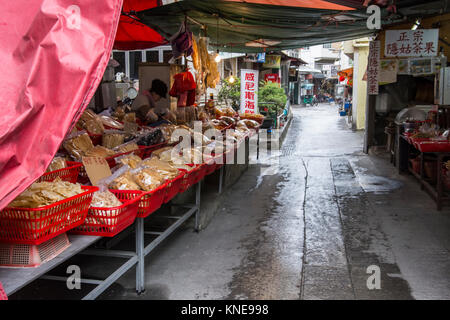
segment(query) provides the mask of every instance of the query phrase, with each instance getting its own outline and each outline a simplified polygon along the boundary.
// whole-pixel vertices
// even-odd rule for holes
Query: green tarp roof
[[[226,1],[184,0],[167,5],[135,13],[141,22],[155,29],[167,38],[178,31],[181,23],[188,17],[189,26],[195,35],[205,35],[202,26],[206,26],[206,34],[211,40],[210,45],[214,47],[218,46],[220,51],[237,52],[257,52],[282,50],[359,38],[373,35],[374,31],[366,28],[367,15],[364,9],[348,11],[338,11],[245,3],[239,3]],[[410,20],[417,16],[438,14],[439,10],[448,11],[443,1],[397,0],[398,13],[387,18],[390,14],[383,8],[382,13],[384,25],[404,21],[406,14]],[[261,47],[252,47],[245,45],[251,42],[253,44],[262,42],[269,46],[265,49]]]

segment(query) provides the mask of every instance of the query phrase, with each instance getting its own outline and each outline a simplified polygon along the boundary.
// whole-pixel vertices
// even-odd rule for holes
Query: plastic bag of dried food
[[[123,121],[126,122],[130,122],[135,123],[136,121],[136,114],[133,112],[129,112],[131,113],[126,113],[123,118]]]
[[[112,149],[121,145],[124,144],[125,134],[124,132],[115,130],[106,130],[103,135],[102,138],[102,145],[107,148]]]
[[[103,124],[103,125],[116,129],[122,130],[123,128],[123,124],[117,121],[110,117],[105,115],[104,115],[99,116],[99,117]]]
[[[114,148],[114,151],[117,153],[124,153],[132,151],[139,150],[139,147],[136,142],[132,141],[125,143]]]
[[[229,125],[233,125],[237,122],[236,121],[234,118],[227,116],[223,116],[219,118],[219,120],[223,120],[224,121]]]
[[[63,145],[64,149],[76,160],[80,160],[88,152],[95,148],[92,141],[86,131],[83,130],[76,133],[70,135],[64,140]]]
[[[112,156],[116,154],[115,151],[112,150],[102,146],[95,146],[93,149],[85,153],[85,156],[90,157],[101,157],[106,158]]]
[[[145,166],[155,170],[159,175],[165,179],[163,180],[168,180],[173,179],[179,175],[179,173],[178,169],[174,167],[170,164],[168,162],[164,161],[161,160],[156,157],[152,157],[147,159],[142,162],[143,166]]]
[[[55,157],[50,164],[46,171],[47,172],[58,170],[62,169],[67,167],[67,163],[65,158],[61,157]]]
[[[136,183],[132,174],[128,171],[124,172],[126,173],[123,173],[112,180],[108,185],[110,189],[121,190],[141,190],[140,186]],[[126,167],[122,167],[121,169],[122,169]],[[129,171],[129,167],[127,167],[128,169]],[[116,173],[120,170],[118,170]]]
[[[163,184],[165,180],[161,175],[152,168],[144,167],[140,167],[135,169],[130,172],[134,180],[139,186],[143,191],[151,191],[157,188]]]
[[[122,205],[122,203],[113,193],[108,190],[99,191],[101,190],[99,190],[93,194],[92,202],[91,203],[91,207],[106,208],[110,208],[117,207]]]
[[[122,121],[124,119],[126,112],[125,114],[125,110],[124,107],[120,106],[118,106],[115,110],[113,114],[113,116],[119,120],[120,121]]]
[[[93,120],[89,120],[85,122],[83,128],[87,130],[89,132],[93,134],[102,134],[104,131],[105,130],[103,125],[101,121],[98,121],[94,119]]]
[[[88,109],[82,114],[77,124],[81,128],[86,130],[90,133],[97,134],[101,134],[103,133],[105,129],[101,120],[99,116],[96,114],[90,109]]]
[[[133,154],[129,154],[116,158],[115,160],[117,164],[126,165],[127,165],[132,169],[134,169],[138,167],[142,161],[142,159],[138,156]]]
[[[241,120],[245,123],[248,128],[252,129],[258,127],[260,125],[257,121],[248,119],[243,119],[245,120]]]
[[[150,146],[155,144],[162,143],[164,140],[163,134],[161,129],[158,129],[142,134],[137,137],[137,144],[139,145],[146,146]]]

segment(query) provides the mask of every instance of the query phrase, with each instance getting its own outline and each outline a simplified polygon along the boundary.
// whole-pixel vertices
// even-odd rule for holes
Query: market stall
[[[94,299],[126,272],[136,266],[136,287],[138,294],[145,289],[144,258],[188,219],[195,214],[197,230],[201,199],[201,184],[205,177],[219,171],[219,188],[221,193],[225,165],[236,163],[239,149],[258,133],[264,117],[258,113],[256,94],[258,89],[257,73],[246,69],[241,100],[241,114],[228,106],[220,108],[206,100],[206,88],[216,88],[220,80],[217,64],[218,51],[262,52],[269,48],[283,49],[364,36],[373,33],[365,28],[367,15],[350,7],[326,1],[314,1],[308,4],[289,1],[273,5],[271,1],[253,1],[236,5],[235,1],[184,1],[158,7],[156,1],[78,1],[76,5],[67,1],[20,1],[6,3],[4,23],[0,24],[2,51],[1,58],[7,68],[3,78],[5,90],[5,110],[0,127],[1,164],[0,209],[0,281],[9,296],[36,279],[64,280],[68,279],[47,273],[76,254],[122,258],[125,262],[105,279],[80,279],[81,282],[96,286],[84,299]],[[116,108],[95,112],[87,107],[102,79],[113,47],[125,49],[145,48],[169,42],[172,48],[171,64],[179,69],[173,75],[167,72],[168,82],[152,78],[150,89],[144,88],[130,105],[124,101]],[[86,249],[101,240],[117,238],[134,229],[135,250]],[[177,196],[195,187],[195,201],[183,203],[177,214],[164,216],[158,214],[165,203],[175,207],[171,201]],[[173,222],[164,230],[144,229],[144,220],[157,216]],[[311,28],[309,37],[297,38],[299,22],[290,20],[292,14],[302,16],[301,27]],[[353,23],[338,23],[334,16],[343,10]],[[167,108],[158,108],[157,102],[170,97],[176,102]],[[274,27],[278,27],[280,42],[269,41]],[[281,20],[277,26],[273,26],[273,20]],[[217,34],[212,42],[209,34]],[[323,31],[330,28],[334,29],[332,33]]]
[[[205,39],[196,39],[186,30],[192,41],[191,46],[176,47],[179,54],[192,56],[195,68],[182,67],[180,72],[169,75],[172,79],[169,94],[176,99],[176,108],[162,113],[147,108],[146,101],[135,110],[122,105],[98,114],[92,109],[86,109],[64,139],[46,170],[32,185],[13,199],[0,213],[0,279],[8,295],[16,292],[37,278],[55,281],[67,281],[66,277],[48,274],[51,270],[76,254],[124,259],[124,263],[104,280],[80,278],[80,282],[96,286],[83,299],[94,299],[131,268],[137,267],[136,288],[138,293],[144,291],[144,258],[189,218],[195,214],[195,229],[198,230],[198,217],[200,209],[202,179],[215,172],[219,172],[219,194],[222,190],[225,164],[235,164],[238,150],[243,143],[248,148],[248,139],[259,132],[259,127],[264,117],[256,113],[250,114],[236,112],[230,107],[219,108],[211,104],[201,106],[197,105],[196,88],[205,89],[216,85],[218,79],[217,68],[213,54],[208,53]],[[103,238],[114,238],[134,229],[135,250],[86,249]],[[171,205],[171,199],[191,188],[195,188],[195,202],[171,206],[179,208],[177,215],[164,216],[156,213],[165,204]],[[165,230],[144,230],[144,220],[150,216],[172,221]],[[156,99],[153,89],[162,97],[166,94],[155,89],[152,81],[151,99]],[[175,121],[170,117],[173,110]]]

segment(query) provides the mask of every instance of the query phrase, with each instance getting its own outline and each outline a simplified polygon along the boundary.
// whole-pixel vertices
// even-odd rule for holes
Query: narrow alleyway
[[[294,108],[294,117],[279,154],[279,165],[269,165],[267,159],[251,166],[234,186],[225,193],[222,206],[206,229],[197,234],[187,225],[168,239],[153,253],[146,257],[146,293],[138,297],[135,293],[135,274],[134,269],[123,276],[102,295],[100,299],[450,299],[450,208],[437,212],[434,203],[420,188],[411,176],[399,176],[387,158],[380,156],[369,156],[362,153],[363,132],[353,132],[348,129],[345,118],[339,117],[335,105],[323,104],[318,107]],[[381,272],[381,289],[369,290],[367,284],[369,266],[378,266]],[[94,278],[107,271],[108,266],[83,269],[84,274]]]
[[[323,104],[317,108],[294,108],[294,118],[281,150],[279,167],[274,168],[264,164],[253,165],[228,193],[221,209],[207,228],[198,234],[189,229],[181,230],[146,260],[147,292],[143,299],[398,299],[450,299],[450,210],[436,211],[434,204],[410,176],[398,176],[387,159],[361,153],[363,133],[349,131],[344,118],[339,117],[334,105]],[[125,290],[112,290],[104,296],[134,299],[134,274],[118,280]],[[373,264],[381,269],[381,290],[368,290],[366,269]]]

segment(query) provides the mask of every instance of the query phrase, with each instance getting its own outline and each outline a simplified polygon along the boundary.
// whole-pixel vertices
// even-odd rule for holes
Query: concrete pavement
[[[410,176],[400,176],[384,156],[369,156],[362,153],[363,133],[349,131],[344,118],[340,118],[334,105],[323,104],[318,107],[294,108],[294,117],[279,154],[279,166],[270,166],[264,156],[258,164],[253,164],[222,198],[220,207],[207,227],[198,234],[187,227],[180,229],[146,259],[146,293],[138,298],[134,291],[134,270],[129,272],[99,298],[104,299],[450,299],[450,209],[436,211],[434,203]],[[84,275],[98,278],[115,266],[113,262],[92,267],[84,256]],[[367,283],[369,265],[380,269],[381,289],[368,290]],[[29,289],[15,296],[19,298],[35,291]]]

